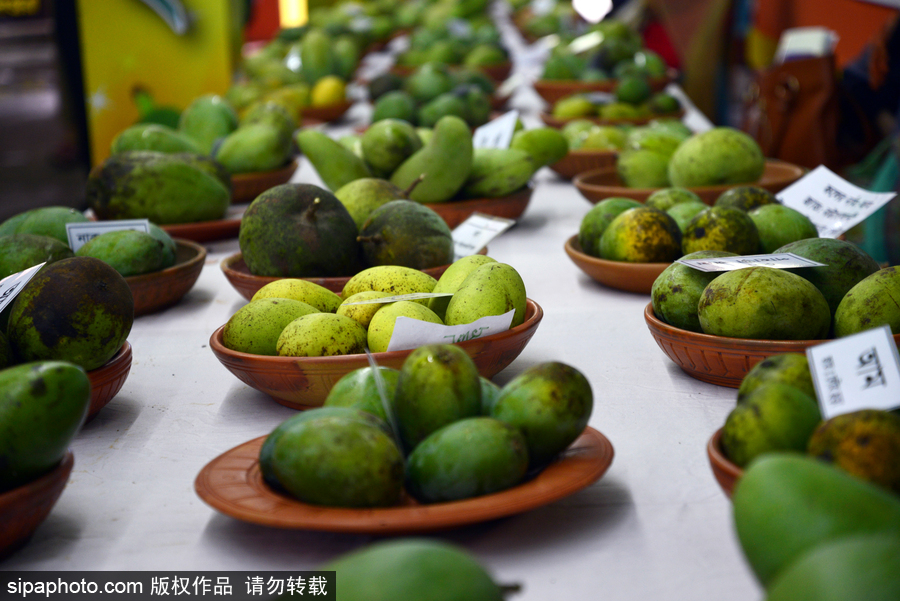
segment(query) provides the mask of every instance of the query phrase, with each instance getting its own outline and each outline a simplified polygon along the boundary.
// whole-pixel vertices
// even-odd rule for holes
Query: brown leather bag
[[[821,164],[833,169],[839,168],[843,162],[838,146],[838,131],[840,116],[840,93],[834,59],[830,56],[795,59],[770,68],[760,73],[750,91],[745,108],[742,129],[756,140],[766,157],[779,159],[809,168],[814,168]]]

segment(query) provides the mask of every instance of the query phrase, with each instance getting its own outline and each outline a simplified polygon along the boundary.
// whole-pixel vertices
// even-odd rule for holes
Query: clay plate
[[[298,167],[298,159],[293,159],[290,163],[281,168],[270,171],[238,174],[232,176],[232,204],[251,203],[258,195],[273,187],[289,182]]]
[[[237,238],[240,228],[241,216],[244,208],[230,207],[224,219],[199,222],[161,225],[160,227],[172,237],[201,243],[211,241],[233,238]]]
[[[596,82],[586,82],[575,80],[538,80],[533,83],[534,90],[551,106],[561,99],[575,94],[597,92],[613,92],[618,82],[615,78],[604,81]],[[675,70],[670,70],[666,76],[649,78],[648,82],[654,92],[662,91],[668,84],[677,79],[679,73]]]
[[[222,454],[204,467],[195,479],[195,490],[200,498],[216,510],[240,520],[269,527],[378,535],[424,533],[510,516],[544,506],[571,495],[591,485],[602,477],[612,462],[614,451],[610,441],[595,429],[588,427],[576,441],[556,460],[534,477],[515,487],[498,493],[452,502],[421,505],[408,496],[396,507],[365,509],[343,508],[309,505],[274,491],[263,481],[258,462],[259,451],[266,436],[249,441]]]
[[[574,178],[573,183],[582,195],[591,203],[596,203],[608,197],[626,197],[643,203],[657,188],[631,188],[624,186],[617,174],[615,164],[599,169],[582,173]],[[707,204],[712,205],[721,193],[738,185],[752,185],[764,188],[775,194],[794,182],[806,173],[806,169],[793,164],[773,159],[767,159],[765,165],[763,174],[758,181],[744,184],[731,184],[688,188],[694,192]]]
[[[741,477],[743,472],[742,468],[731,462],[724,454],[721,447],[721,439],[722,429],[720,428],[712,436],[707,445],[707,452],[710,464],[715,478],[727,496],[731,498],[736,481]]]
[[[207,252],[203,246],[187,240],[176,240],[176,263],[172,266],[160,271],[125,278],[132,292],[134,300],[134,313],[135,317],[151,313],[168,307],[178,302],[195,284],[202,270]]]
[[[685,113],[683,109],[676,112],[661,114],[657,114],[641,117],[606,119],[598,117],[579,117],[576,119],[585,119],[593,122],[599,125],[644,125],[654,120],[663,119],[681,119]],[[548,126],[560,129],[577,118],[558,118],[549,113],[541,112],[539,116],[544,123]]]
[[[339,379],[349,372],[369,365],[365,354],[358,354],[327,357],[282,357],[257,355],[230,350],[222,344],[223,325],[210,336],[210,347],[218,360],[242,382],[269,395],[280,404],[296,409],[304,409],[321,406],[332,387]],[[524,323],[500,333],[457,343],[474,361],[481,375],[489,378],[508,366],[522,351],[534,334],[543,317],[543,311],[537,303],[528,298]],[[372,353],[378,365],[400,369],[412,350]]]
[[[132,347],[127,340],[116,354],[103,366],[87,372],[91,385],[91,397],[87,420],[90,421],[105,406],[110,402],[121,389],[129,375],[132,362]]]
[[[220,266],[230,284],[246,299],[250,300],[257,291],[265,285],[274,281],[285,278],[279,277],[253,275],[242,258],[242,253],[238,252],[222,260]],[[338,294],[342,292],[344,287],[352,276],[344,276],[342,277],[313,277],[299,278],[310,281],[326,288]],[[421,270],[437,280],[449,266],[445,265]],[[476,254],[487,254],[487,246]]]
[[[303,126],[306,126],[320,123],[336,121],[343,117],[353,104],[352,100],[346,100],[341,103],[318,107],[309,106],[302,109],[301,121]]]
[[[615,167],[618,151],[601,149],[578,149],[571,151],[561,160],[549,165],[550,169],[566,179],[570,180],[582,173],[608,167]]]
[[[698,333],[674,327],[663,322],[654,315],[651,302],[644,309],[644,317],[651,334],[665,354],[684,371],[693,377],[705,382],[738,389],[746,373],[757,363],[770,356],[787,353],[805,353],[806,349],[827,340],[765,340],[732,338]],[[900,344],[900,334],[894,334],[894,342]]]
[[[530,201],[533,191],[533,187],[529,185],[507,196],[491,198],[452,200],[442,203],[423,203],[441,216],[451,229],[455,228],[475,212],[493,216],[516,220],[524,213]]]
[[[40,524],[44,521],[63,492],[74,464],[74,455],[68,450],[59,465],[48,473],[33,481],[11,490],[0,494],[0,524],[4,524],[0,531],[0,559],[7,557],[26,544]]]
[[[611,261],[591,256],[583,252],[578,241],[578,236],[574,235],[567,240],[564,248],[570,259],[585,273],[596,281],[606,286],[629,292],[644,294],[650,294],[653,283],[656,279],[671,263],[632,263],[621,261]]]

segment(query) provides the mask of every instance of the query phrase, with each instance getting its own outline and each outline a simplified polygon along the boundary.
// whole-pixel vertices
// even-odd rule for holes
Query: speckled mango
[[[355,294],[367,290],[374,290],[387,293],[392,296],[397,295],[424,292],[432,292],[437,283],[436,279],[428,274],[415,269],[399,266],[376,266],[364,270],[351,277],[344,286],[341,296],[346,299]],[[427,306],[429,299],[421,299],[414,302]]]
[[[895,266],[880,270],[864,278],[850,289],[841,301],[834,313],[834,331],[837,338],[884,325],[890,326],[892,334],[900,334],[900,271]]]
[[[78,249],[75,256],[85,256],[97,258],[109,264],[124,277],[159,271],[163,268],[165,257],[165,247],[163,243],[147,233],[133,230],[116,230],[104,233],[92,239]]]
[[[331,356],[363,353],[366,346],[366,329],[351,318],[329,313],[313,313],[296,319],[285,326],[276,343],[278,356],[309,357]]]
[[[600,257],[607,260],[646,263],[669,262],[673,261],[681,256],[682,234],[673,218],[663,211],[647,207],[641,207],[626,210],[613,219],[600,237],[598,245]]]
[[[225,347],[240,352],[271,356],[277,355],[277,341],[284,328],[292,321],[304,315],[320,312],[317,308],[302,301],[286,298],[262,298],[250,302],[229,318],[224,327],[222,334],[222,340]]]
[[[11,275],[43,262],[50,263],[75,255],[69,246],[55,238],[47,236],[28,234],[15,234],[0,237],[0,280]]]

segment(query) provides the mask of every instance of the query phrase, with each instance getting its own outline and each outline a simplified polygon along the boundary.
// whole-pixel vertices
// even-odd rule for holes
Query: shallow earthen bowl
[[[122,388],[129,374],[132,363],[132,346],[126,341],[115,355],[103,366],[87,372],[91,385],[91,397],[87,420],[93,419],[99,411],[109,403]]]
[[[651,334],[665,354],[685,372],[695,378],[708,383],[734,388],[738,388],[746,373],[757,363],[770,356],[787,353],[805,353],[807,349],[827,340],[766,340],[733,338],[699,333],[674,327],[656,317],[651,302],[644,309],[644,317]],[[900,334],[895,334],[893,340],[900,345]]]
[[[301,121],[303,126],[337,121],[342,118],[353,105],[353,101],[349,100],[343,102],[331,105],[315,107],[309,106],[302,109]]]
[[[232,176],[232,203],[237,204],[249,203],[262,193],[273,187],[289,182],[298,167],[298,159],[292,159],[290,163],[280,168],[271,171],[236,174]]]
[[[593,204],[610,197],[621,197],[630,198],[643,203],[649,196],[661,188],[632,188],[625,186],[619,177],[614,164],[613,165],[580,174],[573,179],[573,183],[582,195]],[[706,204],[713,205],[719,195],[731,188],[741,185],[751,185],[761,187],[775,194],[793,183],[805,174],[806,170],[799,166],[773,159],[767,159],[762,176],[755,182],[688,188],[699,196]]]
[[[261,276],[252,274],[244,260],[241,251],[222,260],[220,266],[230,284],[246,299],[250,300],[257,291],[267,284],[285,278],[274,276]],[[342,293],[344,287],[352,276],[344,276],[340,277],[310,277],[300,278],[322,286],[338,294]],[[440,277],[449,266],[449,264],[420,270],[436,279]],[[480,250],[477,254],[487,254],[487,247]]]
[[[440,215],[452,230],[476,212],[488,215],[516,220],[524,213],[530,201],[533,191],[533,187],[529,185],[509,195],[491,198],[466,199],[452,200],[441,203],[423,203]]]
[[[249,386],[267,394],[281,404],[296,409],[305,409],[321,406],[332,387],[345,374],[369,365],[366,354],[359,354],[325,357],[281,357],[256,355],[230,350],[222,344],[223,326],[214,331],[210,339],[210,346],[217,359],[240,380]],[[501,333],[456,343],[472,357],[481,375],[489,378],[504,369],[521,353],[536,331],[543,317],[543,311],[537,303],[528,298],[524,323]],[[372,353],[377,365],[400,369],[412,350]]]
[[[617,85],[618,80],[612,79],[596,82],[588,82],[576,80],[550,80],[542,79],[534,82],[533,86],[538,95],[551,106],[563,98],[580,93],[605,92],[612,93]],[[662,91],[668,84],[677,79],[678,75],[677,71],[671,70],[666,76],[649,78],[648,82],[654,92]]]
[[[135,317],[159,311],[175,304],[194,286],[202,270],[207,253],[203,246],[188,240],[176,240],[176,261],[174,265],[161,271],[124,278],[131,289],[134,300],[134,313]]]
[[[617,150],[595,149],[578,149],[570,151],[563,159],[549,165],[550,169],[566,179],[570,180],[582,173],[599,169],[615,166],[618,154]]]
[[[638,117],[624,118],[606,118],[585,116],[574,118],[560,118],[553,115],[551,113],[541,112],[539,116],[545,125],[559,129],[565,127],[568,123],[577,119],[582,119],[590,121],[599,125],[609,125],[613,126],[626,125],[631,125],[635,126],[648,124],[652,121],[662,119],[680,119],[686,114],[683,109],[675,112],[662,114],[656,114]]]
[[[513,65],[510,61],[495,65],[471,67],[471,69],[481,71],[496,83],[505,81],[511,74]],[[412,74],[417,71],[419,67],[395,64],[390,67],[391,72],[404,77]],[[460,69],[461,65],[449,65],[450,71]]]
[[[671,263],[633,263],[622,261],[611,261],[591,256],[583,252],[578,241],[578,236],[574,235],[567,240],[564,247],[567,255],[582,271],[596,281],[611,288],[642,294],[650,294],[653,283],[656,279]]]
[[[726,495],[730,498],[737,481],[741,476],[743,472],[742,468],[730,461],[725,455],[721,446],[721,442],[722,428],[716,431],[708,442],[707,447],[707,455],[715,478]]]
[[[0,494],[0,559],[7,557],[26,544],[36,530],[49,514],[63,492],[74,464],[74,457],[72,451],[67,451],[59,465],[46,474],[31,482]]]

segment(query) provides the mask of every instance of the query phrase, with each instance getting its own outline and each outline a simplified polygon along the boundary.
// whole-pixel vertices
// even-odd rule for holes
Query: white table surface
[[[520,582],[524,589],[510,599],[532,601],[593,599],[691,601],[718,599],[749,601],[761,598],[761,590],[743,559],[733,529],[730,503],[713,478],[704,447],[735,403],[735,390],[703,383],[686,375],[661,352],[649,333],[642,313],[650,297],[605,288],[584,275],[567,257],[562,247],[591,205],[570,185],[545,168],[536,174],[534,196],[519,223],[489,244],[489,255],[518,269],[531,297],[543,307],[544,318],[535,336],[519,357],[493,380],[501,385],[535,363],[560,360],[581,370],[593,385],[594,407],[590,425],[609,437],[615,450],[615,460],[601,481],[567,498],[524,514],[432,535],[468,549],[502,582]],[[178,305],[160,313],[137,318],[128,339],[133,347],[133,368],[122,390],[74,440],[75,467],[62,497],[28,544],[0,565],[2,570],[159,570],[164,571],[307,570],[379,537],[277,529],[244,523],[210,509],[193,491],[194,477],[212,458],[242,443],[267,433],[294,412],[239,381],[218,362],[208,346],[211,333],[247,302],[228,284],[218,264],[238,249],[237,240],[208,243],[208,258],[197,284]],[[530,126],[539,125],[534,113],[539,99],[527,86],[514,99]],[[335,135],[366,119],[368,107],[360,102],[350,111],[350,120],[331,130]],[[305,158],[292,181],[322,184]]]

